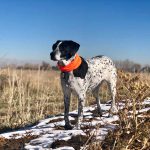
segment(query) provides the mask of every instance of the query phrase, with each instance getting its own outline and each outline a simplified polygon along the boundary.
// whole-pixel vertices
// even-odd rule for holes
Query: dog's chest
[[[66,87],[70,88],[72,92],[74,92],[78,94],[82,91],[86,91],[85,90],[88,84],[86,80],[84,79],[79,78],[81,77],[74,77],[73,73],[71,72],[67,73],[63,73],[61,74],[61,78],[63,81],[63,85],[64,83]]]
[[[66,86],[70,88],[73,91],[75,91],[75,93],[81,93],[82,91],[84,92],[88,90],[90,91],[96,87],[99,83],[100,82],[100,78],[99,77],[101,76],[96,76],[96,72],[93,72],[93,68],[92,71],[90,67],[84,79],[82,79],[79,77],[74,77],[73,73],[72,72],[68,73],[66,73],[62,76],[65,81]]]
[[[79,77],[74,77],[73,73],[70,73],[69,76],[68,81],[68,85],[72,90],[77,92],[77,93],[81,91],[79,90],[85,90],[87,85],[88,85],[88,81],[87,83],[86,79],[82,79]]]

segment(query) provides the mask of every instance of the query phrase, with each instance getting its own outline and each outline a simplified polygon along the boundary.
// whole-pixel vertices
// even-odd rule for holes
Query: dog
[[[102,116],[102,110],[100,106],[99,89],[103,81],[107,81],[111,94],[112,98],[111,109],[110,107],[110,112],[115,113],[117,113],[117,108],[115,102],[116,89],[117,75],[116,67],[111,59],[107,57],[102,55],[94,57],[88,60],[86,60],[81,57],[76,53],[79,49],[80,45],[77,43],[71,40],[59,40],[54,43],[52,47],[52,51],[50,55],[51,60],[56,61],[57,61],[59,69],[61,70],[61,83],[64,96],[64,111],[65,129],[72,129],[72,126],[70,124],[68,116],[69,116],[70,97],[72,92],[78,96],[78,116],[77,123],[75,127],[76,129],[80,129],[83,118],[83,108],[85,103],[86,95],[86,94],[89,90],[92,91],[93,95],[96,100],[97,106],[97,110],[99,115]]]

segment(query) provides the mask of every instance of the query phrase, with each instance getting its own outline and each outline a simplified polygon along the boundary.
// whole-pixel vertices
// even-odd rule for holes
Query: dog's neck
[[[57,64],[59,69],[63,72],[70,72],[76,69],[81,65],[82,61],[81,57],[77,54],[76,53],[75,57],[70,58],[69,61],[64,61],[62,65],[59,63]],[[65,62],[65,66],[64,64]]]
[[[71,63],[71,61],[73,61],[75,59],[76,55],[75,53],[75,55],[70,58],[71,59],[65,60],[65,59],[58,61],[58,64],[62,65],[60,66],[65,66]]]
[[[88,70],[88,65],[86,61],[81,57],[80,56],[81,62],[81,63],[77,68],[72,70],[74,75],[74,77],[81,77],[79,78],[84,79]],[[75,56],[66,61],[67,60],[63,61],[60,61],[58,62],[62,64],[58,64],[62,66],[63,64],[65,66],[69,64],[73,61],[74,61],[74,60],[76,56],[75,54]],[[60,69],[63,73],[64,72],[64,74],[63,74],[65,79],[68,79],[68,72],[69,72],[71,71],[63,71]]]

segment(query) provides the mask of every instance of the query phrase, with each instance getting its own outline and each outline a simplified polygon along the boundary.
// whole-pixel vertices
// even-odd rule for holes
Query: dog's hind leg
[[[115,74],[114,73],[114,77],[113,75],[108,83],[109,88],[111,93],[112,101],[110,111],[110,113],[114,114],[118,112],[118,110],[116,106],[115,98],[116,94],[116,86],[117,78]]]
[[[93,90],[93,95],[96,100],[97,106],[97,111],[100,116],[102,116],[102,112],[100,104],[102,103],[100,103],[99,90],[101,83]]]

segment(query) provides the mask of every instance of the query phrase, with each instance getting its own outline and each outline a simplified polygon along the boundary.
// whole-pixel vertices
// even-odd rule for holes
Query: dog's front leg
[[[82,96],[79,96],[78,101],[78,118],[77,123],[75,128],[78,129],[82,128],[81,127],[81,123],[83,120],[83,109],[85,102],[85,94],[82,94]]]
[[[72,129],[72,128],[69,122],[69,109],[70,105],[71,91],[67,84],[67,82],[65,78],[63,77],[64,75],[65,74],[61,73],[61,83],[64,96],[64,115],[65,125],[65,129],[68,130]]]
[[[64,111],[64,115],[65,125],[65,129],[68,130],[72,129],[72,127],[69,122],[69,114],[70,100],[71,94],[70,90],[66,92],[65,91],[64,98],[64,107],[65,105]]]

